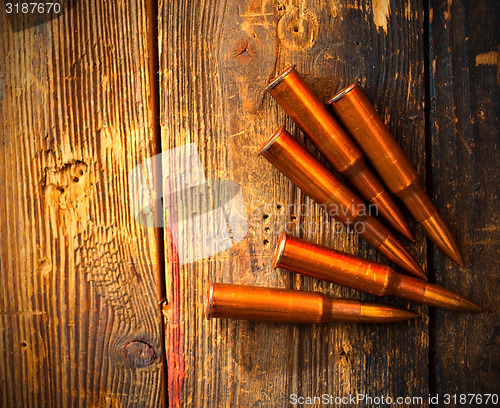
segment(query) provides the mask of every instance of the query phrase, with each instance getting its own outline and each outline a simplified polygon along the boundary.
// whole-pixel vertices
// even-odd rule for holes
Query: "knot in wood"
[[[138,340],[134,340],[126,344],[124,348],[125,355],[128,361],[133,365],[138,368],[142,368],[150,365],[155,361],[156,355],[154,348],[146,342]]]
[[[237,61],[244,64],[248,63],[256,52],[256,47],[254,41],[247,40],[249,39],[239,40],[235,48],[233,56]]]

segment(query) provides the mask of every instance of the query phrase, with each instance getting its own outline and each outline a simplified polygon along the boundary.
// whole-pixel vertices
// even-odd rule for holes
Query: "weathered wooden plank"
[[[160,323],[157,306],[157,254],[152,230],[138,225],[131,210],[127,176],[129,171],[153,153],[149,97],[147,23],[143,2],[129,0],[120,2],[92,1],[73,2],[74,6],[54,19],[42,19],[36,24],[19,22],[11,26],[3,9],[1,15],[0,66],[0,156],[0,214],[2,226],[0,268],[0,407],[127,406],[158,406],[160,391]]]
[[[187,264],[176,261],[171,239],[167,239],[167,319],[166,345],[169,374],[169,396],[171,406],[288,406],[290,394],[307,395],[364,393],[373,396],[426,396],[428,388],[428,345],[426,308],[412,305],[423,317],[415,322],[389,326],[335,324],[313,327],[221,320],[207,321],[204,316],[208,283],[214,281],[320,290],[331,295],[373,298],[347,289],[271,269],[271,258],[278,233],[283,229],[342,250],[376,259],[381,259],[350,231],[337,231],[333,222],[281,175],[256,154],[261,143],[283,122],[303,141],[296,128],[263,90],[269,79],[293,62],[323,99],[358,78],[423,176],[425,172],[423,25],[423,8],[420,2],[371,1],[347,2],[294,1],[274,3],[265,1],[223,2],[163,2],[160,14],[161,56],[160,60],[162,151],[189,143],[196,145],[207,180],[228,179],[240,183],[245,202],[249,230],[245,239],[224,252]],[[422,264],[426,262],[426,244],[422,232],[417,230],[417,243],[410,248]],[[195,213],[200,191],[183,196],[187,206]],[[197,245],[187,238],[179,246]],[[408,302],[384,299],[406,307]]]
[[[433,326],[435,370],[432,385],[434,393],[491,393],[500,391],[500,355],[498,298],[499,244],[499,193],[498,165],[500,158],[498,149],[500,100],[499,93],[500,79],[499,46],[500,38],[498,28],[500,14],[497,1],[470,2],[458,1],[430,1],[430,58],[429,62],[431,107],[430,118],[432,141],[432,178],[435,201],[451,225],[464,256],[465,265],[459,268],[437,249],[431,251],[436,282],[452,289],[478,302],[485,310],[480,314],[459,314],[436,311]],[[467,406],[480,405],[467,402]]]

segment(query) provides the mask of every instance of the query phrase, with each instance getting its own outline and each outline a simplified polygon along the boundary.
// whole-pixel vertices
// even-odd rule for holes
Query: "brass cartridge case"
[[[218,283],[210,283],[206,313],[206,318],[222,318],[297,323],[310,323],[315,324],[335,321],[344,322],[370,322],[374,323],[393,322],[411,319],[418,317],[415,313],[398,307],[370,302],[362,302],[357,300],[332,298],[317,292],[282,289]]]
[[[363,226],[362,231],[357,231],[364,239],[392,262],[419,278],[426,279],[425,275],[415,260],[397,239],[374,217],[369,214],[364,202],[343,184],[290,135],[282,126],[275,133],[263,146],[259,153],[278,169],[306,194],[319,204],[325,205],[329,214],[347,226],[359,224]]]
[[[434,204],[422,187],[416,170],[387,128],[375,109],[359,86],[352,84],[331,99],[328,104],[352,136],[369,159],[392,193],[401,199],[417,222],[423,227],[430,239],[458,264],[463,264],[458,247],[452,235]]]
[[[406,220],[388,192],[372,171],[368,167],[361,152],[342,127],[330,113],[292,65],[266,88],[266,89],[300,128],[335,169],[349,180],[352,184],[369,203],[376,205],[381,216],[397,231],[409,239],[415,241]]]
[[[397,273],[391,267],[334,250],[330,248],[309,242],[283,233],[279,239],[273,259],[273,269],[281,268],[363,291],[380,296],[391,295],[432,306],[458,311],[481,311],[480,307],[452,291],[427,282]]]

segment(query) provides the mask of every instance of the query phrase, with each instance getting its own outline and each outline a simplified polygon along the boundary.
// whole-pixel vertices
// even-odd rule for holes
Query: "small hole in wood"
[[[20,346],[23,348],[27,348],[27,346],[28,346],[26,341],[22,341],[21,343],[20,341]]]
[[[485,113],[483,108],[479,108],[477,111],[477,116],[481,118],[484,118],[485,117]]]
[[[292,220],[290,221],[296,221],[297,219],[298,218],[294,215],[291,215],[290,219]]]
[[[264,220],[267,220],[269,218],[269,214],[264,214],[263,217]]]
[[[84,174],[83,170],[80,170],[79,174],[80,176],[84,175]]]
[[[276,208],[279,210],[283,209],[282,208],[282,205],[281,204],[277,204]]]
[[[298,33],[299,32],[299,28],[298,27],[294,27],[293,31],[294,29],[294,32]]]
[[[269,244],[269,241],[266,239],[263,240],[263,245],[266,246]]]
[[[265,227],[264,231],[265,229],[265,232],[269,232],[270,231],[270,227]]]
[[[77,183],[78,181],[79,183],[79,178],[77,177],[73,177],[73,182]]]

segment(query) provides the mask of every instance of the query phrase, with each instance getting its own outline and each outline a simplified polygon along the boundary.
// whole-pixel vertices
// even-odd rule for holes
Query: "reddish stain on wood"
[[[165,324],[165,344],[168,378],[168,384],[169,406],[173,408],[176,407],[182,407],[182,390],[185,373],[182,326],[180,321],[181,317],[181,296],[180,281],[181,271],[179,259],[176,251],[173,237],[171,231],[165,227],[165,254],[167,262],[166,268],[167,278],[166,276],[168,306],[164,308]]]

